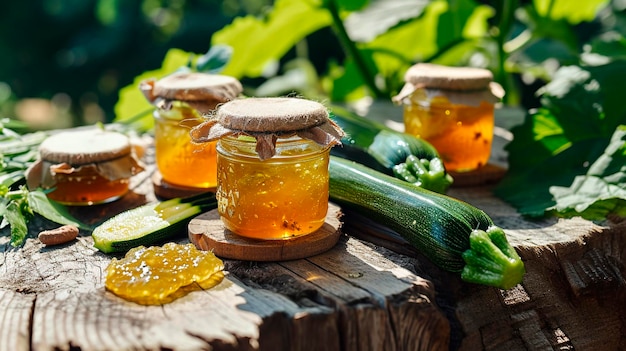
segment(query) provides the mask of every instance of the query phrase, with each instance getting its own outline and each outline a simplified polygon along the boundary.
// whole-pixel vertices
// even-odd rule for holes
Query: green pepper
[[[462,256],[466,264],[462,271],[461,276],[464,281],[488,285],[498,287],[504,289],[508,289],[516,285],[522,278],[525,273],[525,267],[520,257],[512,246],[508,243],[503,229],[496,226],[491,226],[486,231],[478,229],[472,231],[469,238],[470,244],[470,248],[463,253]]]
[[[423,188],[440,193],[445,193],[448,188],[452,183],[453,179],[446,171],[443,163],[439,157],[434,157],[430,159],[420,158],[414,155],[409,155],[404,163],[397,164],[393,168],[393,173],[398,178],[416,185]]]

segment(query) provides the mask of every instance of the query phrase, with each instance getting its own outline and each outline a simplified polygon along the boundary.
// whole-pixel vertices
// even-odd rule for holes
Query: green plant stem
[[[506,70],[506,62],[509,56],[507,50],[505,50],[506,43],[506,39],[511,29],[513,21],[514,12],[518,5],[518,0],[505,0],[501,2],[499,28],[495,39],[496,39],[498,51],[498,68],[496,77],[496,81],[500,83],[505,89],[510,92],[514,91],[509,75]],[[506,94],[504,98],[504,102],[510,102],[511,98],[510,94]]]
[[[369,70],[365,61],[355,44],[349,37],[341,19],[339,15],[339,10],[335,0],[327,0],[327,8],[330,13],[333,20],[333,28],[348,55],[352,57],[358,70],[360,71],[362,78],[364,82],[372,92],[375,98],[386,98],[385,94],[376,86],[374,76]]]

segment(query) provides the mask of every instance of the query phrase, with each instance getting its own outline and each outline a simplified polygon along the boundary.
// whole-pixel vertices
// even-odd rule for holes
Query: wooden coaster
[[[497,182],[506,174],[506,168],[492,164],[488,164],[473,171],[465,172],[449,172],[454,180],[452,187],[460,187],[484,185]]]
[[[189,239],[199,249],[213,252],[217,257],[250,261],[284,261],[304,258],[316,255],[331,249],[337,242],[341,234],[341,211],[337,205],[330,203],[325,224],[314,233],[283,240],[261,240],[248,238],[237,235],[224,227],[217,210],[213,210],[202,214],[191,220],[188,226]]]
[[[152,179],[153,187],[155,195],[159,198],[165,199],[178,198],[182,198],[200,194],[209,191],[214,192],[216,188],[208,188],[204,189],[189,187],[182,186],[169,183],[163,179],[160,173],[157,169],[153,174]]]

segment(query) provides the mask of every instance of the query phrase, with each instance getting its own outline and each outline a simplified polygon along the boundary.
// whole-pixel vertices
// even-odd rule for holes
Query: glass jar
[[[406,85],[394,100],[403,104],[405,132],[416,136],[431,143],[438,152],[447,170],[453,172],[466,172],[478,169],[486,165],[490,157],[493,137],[495,104],[505,93],[497,83],[492,82],[492,73],[486,69],[463,67],[449,67],[430,64],[417,64],[410,68],[405,76]]]
[[[231,231],[242,236],[260,239],[286,239],[314,232],[324,224],[328,209],[329,185],[329,161],[330,147],[320,145],[313,141],[296,137],[285,139],[279,138],[276,143],[276,154],[271,158],[261,161],[255,149],[257,139],[247,136],[227,136],[220,139],[217,146],[218,184],[217,190],[218,210],[225,227]]]
[[[186,187],[211,189],[216,187],[217,183],[216,166],[216,142],[200,143],[192,143],[189,134],[191,128],[205,121],[196,111],[189,107],[175,104],[170,110],[157,109],[154,113],[155,125],[155,149],[156,163],[163,180],[171,184]]]
[[[494,123],[494,104],[482,100],[477,106],[451,103],[445,96],[437,96],[430,98],[423,90],[412,94],[409,104],[404,105],[404,118],[405,132],[426,140],[434,146],[440,155],[447,170],[459,172],[475,170],[487,164],[490,156],[493,137]]]
[[[159,80],[149,79],[139,85],[147,100],[157,107],[153,114],[155,122],[154,136],[157,171],[155,181],[155,193],[160,197],[186,196],[199,191],[214,190],[217,184],[216,175],[216,142],[196,144],[192,142],[189,132],[194,127],[204,122],[205,116],[213,114],[218,105],[236,98],[244,89],[235,77],[197,72],[177,72]]]
[[[112,180],[103,176],[93,167],[82,167],[81,169],[67,174],[58,172],[55,173],[56,183],[52,191],[47,194],[48,198],[64,205],[92,205],[106,203],[114,201],[118,199],[127,193],[129,188],[129,178],[124,178]]]
[[[62,132],[52,135],[42,142],[39,148],[39,158],[26,172],[27,185],[30,189],[41,188],[47,191],[48,198],[65,205],[91,205],[107,203],[118,199],[127,193],[129,189],[130,177],[144,170],[141,164],[136,157],[128,137],[120,133],[95,129],[80,129]]]

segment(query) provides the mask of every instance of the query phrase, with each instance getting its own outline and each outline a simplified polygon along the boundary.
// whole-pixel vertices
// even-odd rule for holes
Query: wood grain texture
[[[76,347],[85,350],[171,349],[176,350],[222,349],[227,350],[360,350],[405,349],[399,346],[422,345],[424,350],[447,350],[448,322],[432,300],[434,292],[429,284],[409,271],[394,264],[372,248],[357,240],[345,237],[332,250],[309,259],[277,263],[256,263],[232,260],[226,261],[227,275],[221,284],[210,290],[194,292],[169,304],[161,306],[142,306],[127,302],[106,291],[103,286],[103,272],[111,258],[92,248],[91,238],[83,237],[78,242],[50,250],[31,238],[22,249],[4,253],[6,260],[0,268],[3,287],[29,286],[29,293],[0,289],[0,306],[4,306],[0,330],[13,336],[2,340],[2,350],[61,350]],[[421,327],[415,330],[411,324],[395,323],[408,318]],[[23,277],[14,281],[8,277]]]
[[[7,350],[24,351],[30,349],[30,319],[34,305],[35,295],[31,294],[26,294],[0,288],[0,350]]]
[[[450,194],[486,211],[507,234],[526,264],[527,274],[521,284],[508,291],[463,283],[458,276],[439,269],[398,236],[383,226],[350,213],[345,213],[340,240],[331,250],[305,259],[280,262],[260,262],[225,260],[226,278],[213,289],[196,291],[164,306],[140,306],[123,300],[104,290],[104,270],[112,258],[94,249],[91,237],[83,232],[75,241],[56,247],[46,247],[37,241],[36,233],[57,226],[37,217],[32,223],[28,239],[22,248],[11,248],[7,228],[0,231],[0,351],[45,350],[448,350],[626,350],[626,223],[607,222],[597,224],[577,218],[529,220],[519,216],[513,208],[493,196],[491,185],[452,188]],[[132,178],[132,192],[112,204],[71,209],[74,214],[90,223],[96,223],[124,210],[156,199],[152,189],[151,168]],[[179,242],[188,243],[187,233],[181,233]],[[148,152],[148,166],[153,165]]]

